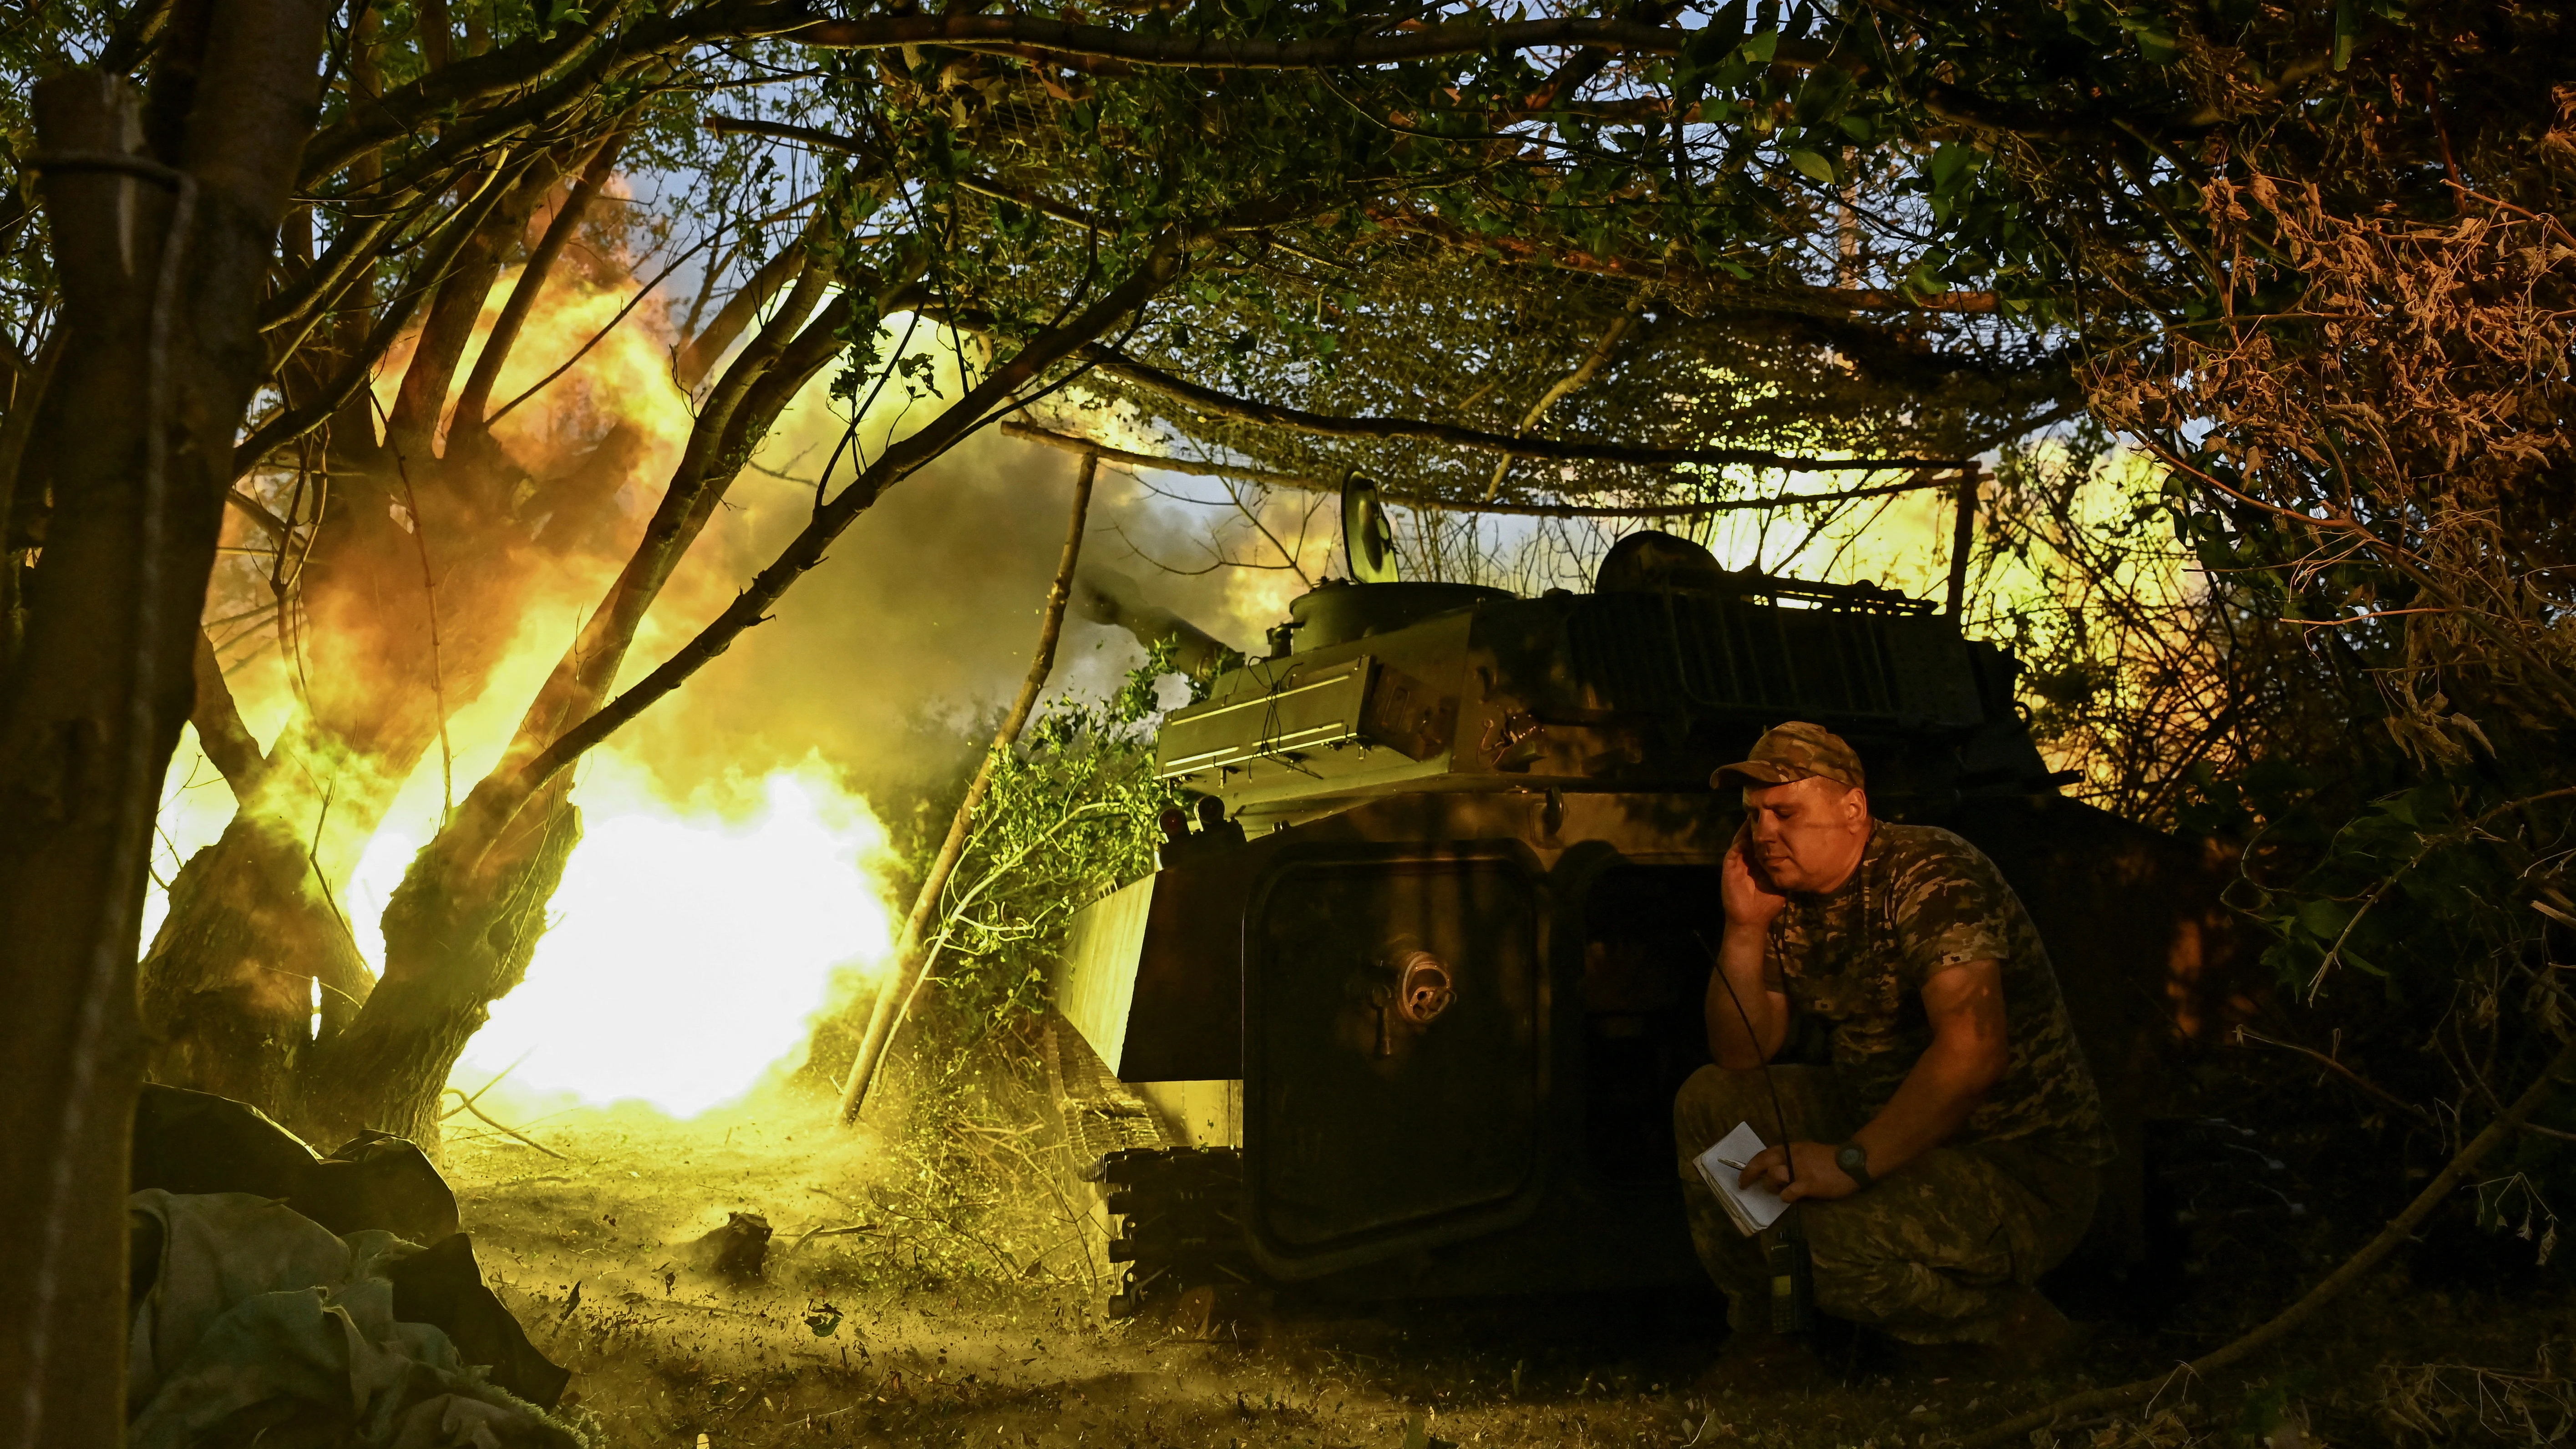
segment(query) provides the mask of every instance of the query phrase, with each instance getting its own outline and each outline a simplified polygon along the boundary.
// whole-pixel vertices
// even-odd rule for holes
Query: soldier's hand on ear
[[[1740,828],[1725,857],[1722,869],[1722,905],[1728,923],[1754,928],[1766,928],[1788,903],[1786,895],[1774,889],[1748,858],[1749,829]]]

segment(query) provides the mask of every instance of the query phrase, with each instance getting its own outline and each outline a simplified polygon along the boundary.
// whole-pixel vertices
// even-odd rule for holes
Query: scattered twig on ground
[[[449,1088],[447,1092],[459,1097],[461,1108],[508,1137],[560,1161],[570,1162],[571,1159],[520,1131],[489,1116],[459,1089]]]
[[[2297,1043],[2271,1038],[2240,1024],[2235,1030],[2240,1042],[2251,1041],[2291,1051],[2311,1059],[2343,1078],[2370,1096],[2439,1130],[2442,1124],[2431,1112],[2419,1105],[2407,1101],[2368,1079],[2334,1056]]]
[[[469,1096],[454,1088],[447,1089],[465,1099],[460,1105],[441,1114],[442,1121],[469,1107],[496,1086],[529,1057],[535,1049],[531,1048],[503,1069]]]
[[[2378,1407],[2382,1418],[2401,1440],[2416,1436],[2428,1442],[2456,1438],[2469,1424],[2499,1440],[2519,1439],[2534,1446],[2562,1442],[2576,1425],[2576,1383],[2557,1372],[2549,1345],[2541,1347],[2535,1372],[2517,1372],[2457,1363],[2430,1363],[2408,1367],[2384,1364],[2379,1371]]]
[[[793,1253],[810,1241],[819,1238],[854,1235],[880,1231],[879,1225],[874,1223],[813,1228],[798,1236],[786,1249],[785,1253]]]

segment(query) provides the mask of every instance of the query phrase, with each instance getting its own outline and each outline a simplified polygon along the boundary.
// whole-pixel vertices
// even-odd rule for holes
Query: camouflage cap
[[[1748,759],[1719,767],[1711,776],[1711,787],[1723,787],[1730,783],[1751,786],[1784,784],[1811,777],[1823,777],[1855,789],[1865,788],[1864,770],[1857,754],[1842,738],[1815,724],[1791,720],[1769,729],[1755,744]]]

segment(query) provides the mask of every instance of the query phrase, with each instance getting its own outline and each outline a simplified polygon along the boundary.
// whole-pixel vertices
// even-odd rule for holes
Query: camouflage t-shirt
[[[2046,949],[2019,900],[1991,861],[1963,838],[1939,828],[1880,823],[1851,880],[1830,895],[1793,895],[1772,928],[1765,973],[1798,1010],[1830,1021],[1833,1062],[1865,1119],[1884,1107],[1933,1039],[1919,992],[1930,975],[1981,958],[2000,962],[2010,1058],[2005,1073],[1974,1110],[1951,1145],[2012,1141],[2087,1162],[2106,1162],[2114,1155],[2096,1086],[2072,1030]]]

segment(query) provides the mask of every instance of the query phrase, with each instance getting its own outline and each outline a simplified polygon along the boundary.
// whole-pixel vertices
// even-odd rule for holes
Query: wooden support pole
[[[1978,466],[1972,462],[1963,469],[1958,487],[1954,528],[1949,563],[1945,616],[1955,621],[1963,617],[1968,567],[1973,549],[1975,517],[1982,474]]]
[[[947,837],[923,879],[897,945],[895,972],[878,995],[841,1095],[840,1121],[856,1121],[903,1012],[918,989],[929,962],[930,924],[968,841],[975,815],[987,796],[1001,757],[1015,745],[1053,668],[1063,618],[1070,599],[1099,458],[1086,453],[1077,473],[1069,528],[1058,569],[1047,599],[1036,653],[1013,707],[1001,724],[952,821]]]

